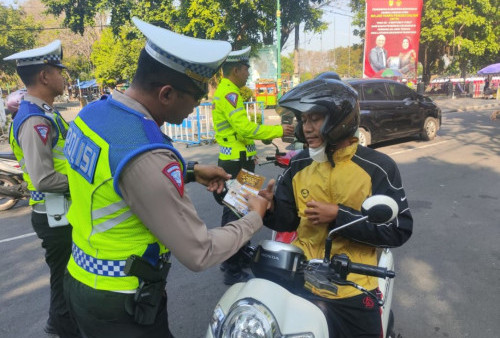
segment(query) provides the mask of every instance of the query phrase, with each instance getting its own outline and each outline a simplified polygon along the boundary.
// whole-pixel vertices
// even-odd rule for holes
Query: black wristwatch
[[[195,177],[194,166],[199,163],[196,161],[188,161],[186,169],[185,182],[186,183],[194,182],[196,180]]]

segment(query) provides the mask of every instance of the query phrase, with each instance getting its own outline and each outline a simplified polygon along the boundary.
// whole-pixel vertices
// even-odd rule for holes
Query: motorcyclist
[[[331,254],[346,253],[353,262],[377,266],[377,247],[396,247],[402,245],[411,235],[413,222],[397,166],[391,158],[373,149],[360,146],[355,135],[359,122],[359,107],[357,92],[346,84],[330,77],[321,77],[306,82],[292,89],[280,99],[278,109],[281,113],[292,111],[299,122],[295,131],[299,141],[307,143],[309,147],[292,158],[289,167],[280,178],[273,194],[273,183],[259,193],[270,201],[270,208],[263,223],[275,231],[297,231],[297,237],[292,243],[303,250],[308,259],[323,258],[325,241],[328,231],[361,217],[361,204],[369,196],[379,194],[390,196],[396,200],[400,211],[396,219],[391,222],[377,226],[366,221],[340,231],[334,239]],[[307,283],[305,297],[317,304],[325,314],[331,335],[335,332],[335,337],[380,337],[382,333],[379,307],[370,297],[349,286],[338,286],[337,293],[317,289]],[[377,278],[353,274],[346,278],[371,291],[377,292]]]

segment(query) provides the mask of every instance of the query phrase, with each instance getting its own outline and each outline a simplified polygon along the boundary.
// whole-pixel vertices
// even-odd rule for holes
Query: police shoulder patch
[[[34,128],[36,132],[42,141],[45,146],[47,143],[48,137],[50,130],[50,126],[42,124],[38,124],[40,125],[35,125]]]
[[[172,162],[163,168],[162,173],[171,181],[178,191],[181,197],[183,197],[184,187],[183,175],[178,162]]]
[[[233,92],[228,94],[224,97],[230,102],[232,106],[236,108],[237,103],[238,99],[238,94],[237,94]]]

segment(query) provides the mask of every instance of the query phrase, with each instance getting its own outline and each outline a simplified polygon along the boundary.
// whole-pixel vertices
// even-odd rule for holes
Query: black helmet
[[[328,72],[324,72],[318,75],[315,79],[330,79],[341,80],[340,76],[335,72],[331,71],[326,71]]]
[[[295,115],[298,122],[295,132],[297,139],[301,142],[305,142],[305,137],[303,133],[301,115],[311,113],[319,113],[325,115],[325,121],[321,129],[321,135],[326,142],[333,145],[346,138],[353,136],[358,128],[359,124],[359,108],[357,92],[349,85],[341,81],[329,78],[322,78],[318,77],[301,84],[288,91],[279,101],[278,113],[282,114],[285,110],[291,110]]]

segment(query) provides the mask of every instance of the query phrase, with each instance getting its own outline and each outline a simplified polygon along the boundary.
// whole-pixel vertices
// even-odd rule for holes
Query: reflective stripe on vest
[[[30,198],[34,201],[44,201],[45,197],[45,194],[41,192],[35,191],[30,191]]]
[[[133,213],[128,209],[128,205],[122,200],[117,202],[96,210],[92,210],[92,220],[93,228],[91,236],[97,233],[103,232],[108,230],[121,223],[133,215]],[[120,210],[124,209],[126,208],[128,210],[119,215],[100,223],[97,223],[103,218],[105,218],[115,213]]]
[[[83,251],[73,242],[72,249],[72,256],[77,265],[89,272],[98,275],[102,276],[115,277],[123,277],[128,276],[122,271],[126,263],[126,260],[108,260],[98,259],[87,254]]]

